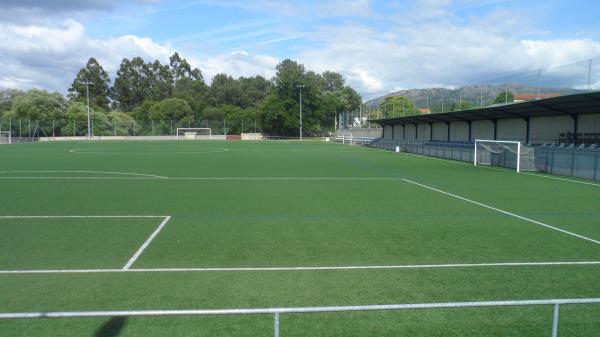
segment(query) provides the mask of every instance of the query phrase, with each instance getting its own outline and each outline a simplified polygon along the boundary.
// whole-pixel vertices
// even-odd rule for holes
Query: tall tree
[[[68,91],[69,91],[69,96],[72,101],[80,101],[85,102],[86,98],[86,83],[88,84],[89,92],[90,104],[105,110],[109,109],[109,98],[111,94],[110,89],[110,78],[108,74],[95,58],[91,57],[88,61],[85,67],[80,69]]]
[[[136,57],[131,60],[124,58],[122,61],[116,77],[113,89],[114,98],[117,103],[117,107],[123,111],[129,111],[144,101],[149,95],[148,81],[145,75],[147,72],[147,66],[141,57]]]
[[[65,117],[67,107],[67,103],[64,97],[58,93],[50,93],[44,90],[32,89],[23,95],[16,98],[13,104],[12,111],[17,118],[29,119],[33,121],[46,121],[59,120]]]
[[[187,101],[190,107],[195,114],[199,114],[207,104],[207,95],[208,89],[201,72],[198,68],[192,68],[186,59],[181,58],[178,53],[174,53],[170,58],[170,67],[172,74],[174,84],[173,97],[183,99]]]
[[[379,107],[384,116],[389,117],[407,115],[413,115],[415,110],[414,105],[411,100],[404,96],[389,96],[380,102]]]
[[[236,105],[241,106],[242,90],[239,82],[230,76],[223,74],[218,74],[213,77],[209,90],[211,103],[215,106],[224,105]]]

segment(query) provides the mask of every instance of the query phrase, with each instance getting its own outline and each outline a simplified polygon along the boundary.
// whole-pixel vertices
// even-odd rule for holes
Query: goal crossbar
[[[212,139],[212,128],[177,128],[176,131],[177,140],[184,139],[196,140],[201,139]]]
[[[494,165],[493,156],[495,155],[504,157],[505,165],[497,164],[500,166],[507,166],[506,153],[510,153],[514,154],[515,160],[514,167],[518,173],[525,169],[530,170],[534,170],[534,157],[532,148],[524,147],[522,142],[511,140],[496,140],[476,139],[474,145],[474,151],[473,162],[474,166],[486,164],[490,165]],[[494,152],[493,146],[499,146]],[[524,161],[527,161],[527,166],[523,165]],[[485,158],[488,159],[484,162],[481,158]],[[512,167],[510,164],[508,167]]]

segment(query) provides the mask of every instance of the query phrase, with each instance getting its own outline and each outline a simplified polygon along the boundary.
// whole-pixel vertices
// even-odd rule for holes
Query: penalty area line
[[[497,212],[517,218],[549,229],[553,230],[594,243],[600,246],[600,241],[569,231],[553,226],[544,223],[539,221],[535,220],[504,210],[479,202],[454,194],[429,186],[407,179],[403,179],[401,180],[421,187],[433,191],[444,194],[448,196],[468,202]]]
[[[468,263],[446,264],[401,265],[383,265],[361,266],[317,266],[295,267],[244,267],[202,268],[171,268],[107,269],[57,269],[35,270],[0,270],[0,275],[5,274],[74,274],[97,273],[166,273],[189,272],[249,272],[294,271],[315,271],[358,270],[377,270],[410,269],[434,269],[457,268],[507,267],[526,267],[549,266],[575,266],[600,265],[600,261],[559,261],[557,262],[508,262],[486,263]]]
[[[169,221],[171,218],[171,216],[166,216],[163,220],[147,239],[134,254],[123,267],[122,269],[124,270],[128,270],[136,261],[153,240],[160,232]]]

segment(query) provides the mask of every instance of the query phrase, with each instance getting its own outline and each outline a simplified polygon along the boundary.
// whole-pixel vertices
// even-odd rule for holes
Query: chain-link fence
[[[210,128],[212,133],[216,135],[228,135],[246,133],[262,133],[262,128],[258,120],[195,120],[178,121],[172,120],[150,120],[142,121],[115,119],[111,120],[92,118],[90,122],[91,135],[96,136],[175,136],[178,128]],[[39,121],[24,119],[0,118],[0,132],[7,137],[9,133],[13,142],[26,141],[32,141],[40,137],[83,136],[88,136],[88,120],[70,120],[62,119],[47,121]]]
[[[537,146],[533,147],[534,166],[533,171],[594,180],[600,180],[600,148],[595,147],[546,145],[548,146]],[[420,155],[466,162],[473,163],[474,143],[470,142],[460,143],[439,142],[425,141],[398,141],[378,139],[367,143],[366,146],[393,151],[405,152]]]

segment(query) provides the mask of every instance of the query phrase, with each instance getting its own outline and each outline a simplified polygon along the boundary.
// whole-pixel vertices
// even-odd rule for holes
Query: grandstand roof
[[[574,116],[580,114],[600,114],[600,91],[554,97],[524,102],[494,105],[486,107],[452,112],[427,114],[371,120],[371,122],[378,123],[382,125],[427,123],[468,121],[534,117],[566,115]]]

